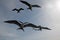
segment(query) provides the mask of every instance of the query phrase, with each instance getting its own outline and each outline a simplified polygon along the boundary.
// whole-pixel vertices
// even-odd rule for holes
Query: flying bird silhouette
[[[51,30],[51,29],[47,27],[43,27],[39,25],[40,26],[35,25],[31,23],[25,22],[24,23],[20,21],[13,20],[9,20],[7,21],[3,21],[6,23],[15,24],[19,26],[18,30],[19,29],[20,29],[24,31],[24,29],[22,28],[28,27],[32,27],[34,30],[34,28],[38,28],[38,30],[47,29],[47,30]]]
[[[19,29],[22,29],[24,31],[22,22],[20,20],[19,22],[15,20],[9,20],[7,21],[3,21],[6,23],[15,24],[19,26],[18,30]]]
[[[31,11],[32,9],[32,5],[26,1],[24,1],[20,0],[20,2],[28,6]]]
[[[11,11],[17,11],[18,14],[21,10],[25,10],[22,8],[19,9],[15,8]]]

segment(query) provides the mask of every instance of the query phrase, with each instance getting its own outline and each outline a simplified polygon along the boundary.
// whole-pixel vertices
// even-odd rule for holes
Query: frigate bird
[[[20,2],[28,6],[31,11],[32,9],[32,5],[26,1],[20,0]]]
[[[19,29],[22,29],[24,31],[23,27],[24,23],[23,25],[21,21],[19,21],[19,22],[15,20],[10,20],[6,21],[3,21],[6,23],[15,24],[19,26],[18,30]]]
[[[25,10],[22,8],[19,9],[15,8],[11,11],[17,11],[18,14],[21,10]]]
[[[34,30],[34,28],[38,28],[38,30],[47,29],[47,30],[51,30],[51,29],[47,27],[43,27],[39,25],[40,26],[35,25],[31,23],[25,22],[24,23],[20,21],[14,20],[9,20],[7,21],[3,21],[6,23],[15,24],[19,26],[20,27],[17,29],[22,29],[24,32],[24,29],[22,28],[28,27],[32,27]]]

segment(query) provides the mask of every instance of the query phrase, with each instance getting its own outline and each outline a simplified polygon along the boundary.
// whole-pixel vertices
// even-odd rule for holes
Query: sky
[[[18,1],[20,0],[0,0],[0,40],[60,40],[60,28],[59,30],[60,26],[60,0],[24,0],[32,4],[37,4],[41,6],[41,8],[33,8],[32,11],[28,10],[26,5],[25,5],[20,2]],[[15,30],[19,27],[17,25],[5,23],[3,22],[8,20],[19,20],[19,21],[32,23],[36,25],[41,25],[42,26],[51,28],[53,30],[48,30],[36,31],[31,28],[24,28],[25,32],[24,32],[21,30]],[[21,8],[21,7],[25,9],[26,10],[24,10],[17,14],[17,12],[16,11],[12,11],[12,9],[17,8]]]

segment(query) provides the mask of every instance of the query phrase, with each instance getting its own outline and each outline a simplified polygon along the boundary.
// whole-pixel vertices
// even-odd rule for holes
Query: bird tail
[[[16,12],[19,13],[19,11]]]
[[[24,31],[23,27],[22,30]]]
[[[42,27],[38,27],[40,28],[38,29],[42,31]]]
[[[26,8],[29,9],[32,11],[32,8]]]
[[[24,31],[24,29],[22,28],[18,28],[17,30],[21,29],[22,30]]]

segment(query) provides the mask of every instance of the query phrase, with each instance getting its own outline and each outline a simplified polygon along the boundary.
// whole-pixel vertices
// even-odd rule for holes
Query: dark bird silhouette
[[[21,10],[25,10],[22,8],[19,9],[15,8],[11,11],[17,11],[18,14]]]
[[[24,31],[24,29],[22,28],[28,27],[32,27],[34,30],[34,28],[38,28],[38,30],[47,29],[47,30],[51,30],[51,29],[47,27],[43,27],[39,25],[40,26],[35,25],[31,23],[25,22],[24,23],[20,21],[13,20],[9,20],[7,21],[3,21],[6,23],[15,24],[19,26],[18,30],[19,29],[20,29]]]
[[[22,22],[20,20],[19,22],[15,20],[9,20],[7,21],[3,21],[6,23],[15,24],[19,26],[18,30],[19,29],[22,29],[24,31]]]
[[[31,11],[32,9],[32,5],[30,4],[26,1],[20,0],[20,2],[28,6]]]

